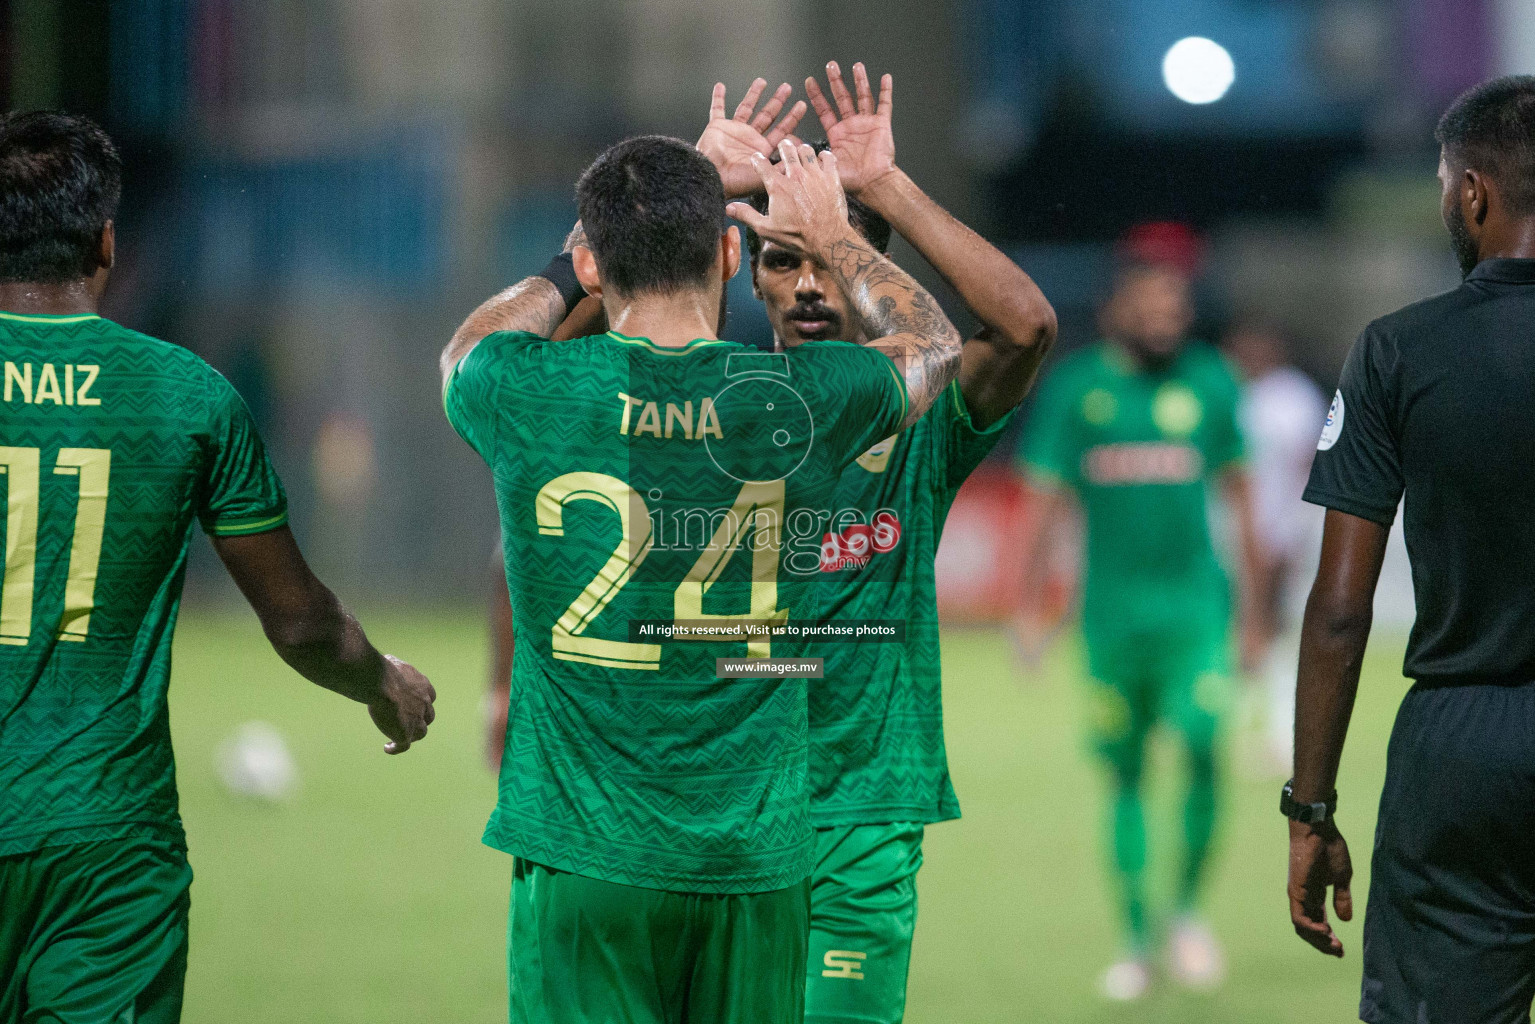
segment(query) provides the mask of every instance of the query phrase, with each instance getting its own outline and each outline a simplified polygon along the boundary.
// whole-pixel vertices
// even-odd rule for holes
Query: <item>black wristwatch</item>
[[[1287,818],[1305,824],[1319,824],[1331,819],[1336,810],[1337,794],[1336,789],[1329,799],[1323,802],[1309,803],[1299,803],[1293,797],[1293,778],[1283,786],[1280,804],[1280,810]]]

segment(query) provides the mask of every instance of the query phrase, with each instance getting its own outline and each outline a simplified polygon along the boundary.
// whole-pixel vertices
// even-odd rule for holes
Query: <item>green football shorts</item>
[[[158,838],[132,837],[52,847],[0,859],[0,1024],[176,1024],[180,1019],[187,958],[189,893],[192,874],[182,845]]]
[[[510,1020],[514,1024],[796,1024],[803,1018],[810,880],[772,892],[732,895],[675,892],[624,885],[548,868],[519,858],[514,863],[508,933]]]
[[[1150,634],[1127,633],[1115,635],[1088,633],[1086,638],[1093,688],[1090,695],[1089,728],[1094,747],[1111,758],[1126,744],[1138,746],[1155,723],[1162,721],[1194,744],[1212,743],[1230,700],[1230,661],[1225,622],[1217,624],[1194,623],[1185,631]]]
[[[923,825],[915,822],[825,828],[817,831],[817,862],[812,875],[810,935],[805,1017],[807,1024],[896,1024],[903,1019],[911,946],[917,914],[916,876],[922,862]]]

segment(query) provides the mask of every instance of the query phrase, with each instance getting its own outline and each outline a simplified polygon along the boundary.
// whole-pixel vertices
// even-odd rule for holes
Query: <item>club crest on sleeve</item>
[[[871,473],[881,473],[885,472],[892,449],[898,435],[892,435],[875,444],[855,460],[860,467]]]
[[[1341,390],[1337,390],[1328,412],[1317,446],[1317,451],[1326,451],[1331,449],[1340,437],[1344,422],[1345,412],[1345,405]]]

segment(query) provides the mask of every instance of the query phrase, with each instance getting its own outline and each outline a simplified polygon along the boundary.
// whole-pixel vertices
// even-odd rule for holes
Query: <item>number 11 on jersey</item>
[[[4,581],[0,591],[0,644],[24,645],[30,642],[34,600],[40,491],[40,449],[0,446],[0,471],[7,479],[6,543]],[[57,456],[54,475],[78,477],[78,497],[62,615],[57,633],[60,640],[83,642],[87,638],[94,598],[109,491],[111,452],[105,449],[62,448]]]

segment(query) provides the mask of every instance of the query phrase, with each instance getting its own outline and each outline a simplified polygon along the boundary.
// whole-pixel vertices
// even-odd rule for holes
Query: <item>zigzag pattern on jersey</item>
[[[35,386],[43,363],[99,366],[90,393],[101,405],[26,404],[13,381],[12,400],[0,406],[0,445],[40,449],[39,501],[31,631],[26,645],[0,645],[0,812],[0,851],[14,852],[66,836],[91,836],[152,827],[180,835],[165,693],[183,570],[197,504],[208,497],[207,478],[228,409],[243,410],[228,383],[190,352],[98,319],[69,324],[22,324],[0,319],[0,360],[30,365]],[[87,639],[82,642],[57,640],[78,506],[78,479],[52,473],[60,447],[110,449],[107,504]],[[231,496],[255,505],[282,503],[281,490],[268,466],[255,493]],[[0,477],[0,492],[9,497],[8,483]]]
[[[815,653],[825,655],[825,679],[810,682],[808,701],[811,730],[812,822],[818,827],[880,823],[895,820],[935,822],[960,815],[948,770],[942,723],[941,661],[933,563],[944,521],[958,487],[996,442],[1001,431],[975,432],[953,395],[945,394],[921,420],[898,437],[881,472],[870,472],[856,464],[842,474],[834,500],[838,507],[858,509],[867,522],[881,508],[895,511],[902,532],[895,550],[873,556],[865,567],[827,574],[814,593],[819,617],[843,620],[898,620],[907,624],[904,644],[824,643]]]
[[[795,884],[810,875],[814,862],[813,831],[805,830],[813,842],[802,842],[800,828],[793,829],[794,843],[782,850],[744,851],[735,845],[719,856],[678,864],[671,849],[593,842],[590,835],[577,831],[562,832],[557,829],[523,830],[497,813],[488,825],[484,837],[485,844],[550,867],[630,885],[683,891],[734,894],[771,891]]]
[[[614,668],[554,658],[550,629],[624,541],[618,513],[598,501],[575,500],[563,505],[559,537],[538,532],[536,496],[547,482],[572,472],[604,474],[625,484],[664,526],[629,579],[584,626],[582,636],[627,643],[630,620],[673,620],[677,588],[698,561],[703,543],[672,548],[664,533],[673,516],[729,510],[743,487],[711,459],[709,442],[676,426],[672,438],[635,434],[642,408],[631,408],[628,433],[623,432],[624,399],[694,408],[729,384],[728,360],[745,351],[736,345],[709,346],[680,355],[659,354],[601,337],[552,344],[512,336],[492,336],[466,359],[447,394],[448,418],[488,459],[494,474],[518,633],[506,767],[486,842],[539,863],[631,884],[698,891],[741,892],[783,887],[805,877],[814,854],[807,795],[805,689],[802,681],[721,681],[714,677],[714,658],[745,654],[742,643],[665,642],[654,670]],[[872,406],[856,406],[873,392],[870,360],[860,354],[857,368],[841,368],[824,352],[794,368],[804,402],[822,415],[807,460],[787,479],[786,511],[828,503],[840,467],[875,439],[880,420]],[[751,553],[744,543],[730,557],[704,597],[705,614],[742,614],[751,608]],[[782,580],[776,607],[793,609],[808,599],[808,583]],[[749,436],[760,425],[749,417],[721,423],[726,438]]]

